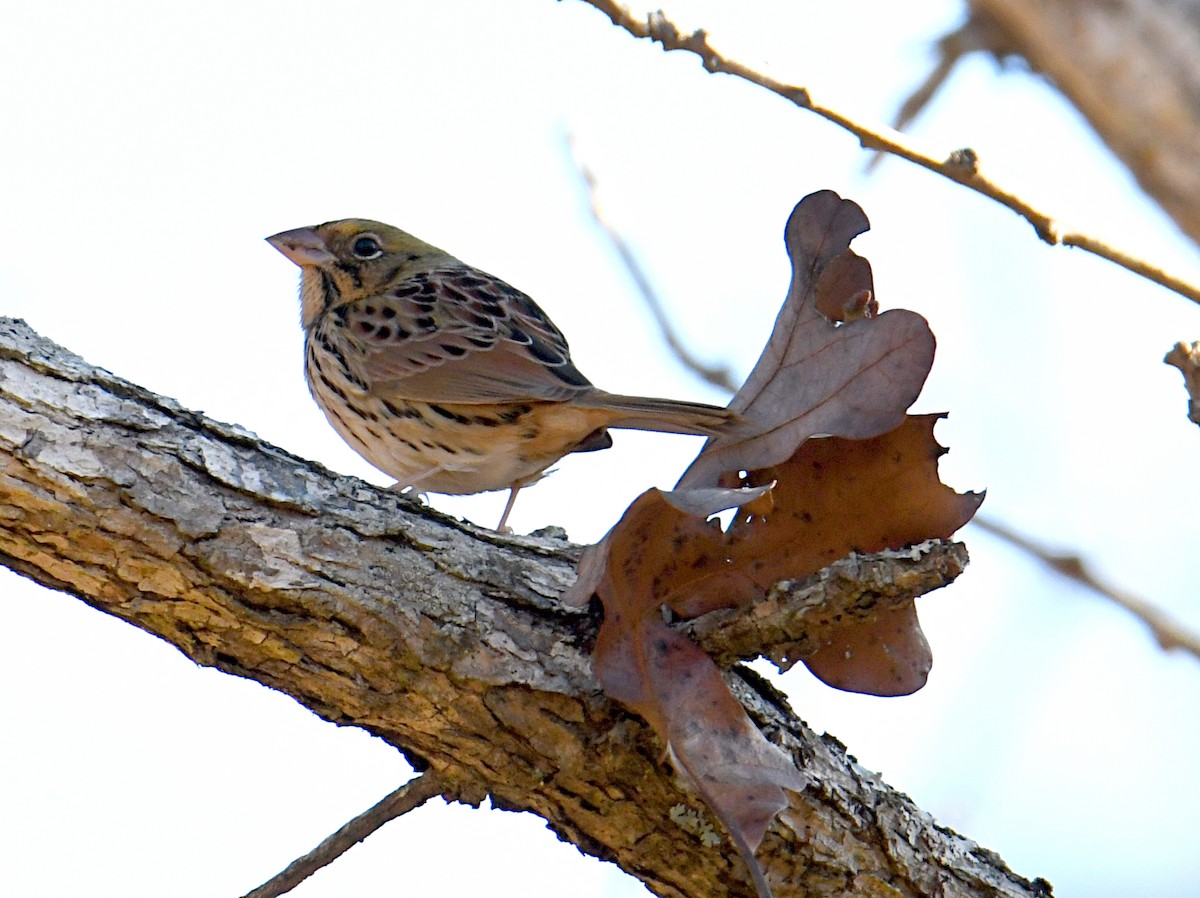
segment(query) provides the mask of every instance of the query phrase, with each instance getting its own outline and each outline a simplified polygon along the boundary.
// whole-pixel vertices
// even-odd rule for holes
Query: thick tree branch
[[[708,71],[731,75],[760,86],[799,106],[822,117],[856,136],[864,148],[881,151],[900,157],[956,182],[999,203],[1027,220],[1041,239],[1048,244],[1078,247],[1114,263],[1200,304],[1200,287],[1167,272],[1161,268],[1088,234],[1064,229],[1056,220],[1002,185],[989,179],[982,173],[978,157],[973,149],[960,149],[942,157],[923,150],[907,136],[884,126],[868,126],[835,109],[821,105],[806,88],[781,82],[746,65],[722,55],[711,46],[703,29],[684,35],[660,10],[642,21],[614,0],[582,0],[603,12],[616,25],[636,36],[657,41],[666,51],[682,50],[697,54]]]
[[[365,728],[403,751],[418,769],[429,769],[461,800],[534,812],[579,849],[618,864],[662,896],[747,896],[753,889],[734,852],[708,845],[716,825],[701,802],[680,786],[647,726],[603,697],[593,682],[588,654],[597,626],[596,611],[564,609],[556,599],[574,577],[575,548],[559,541],[503,536],[448,519],[392,493],[330,472],[262,442],[244,430],[215,423],[89,365],[33,334],[23,323],[0,318],[0,562],[42,584],[65,591],[170,642],[194,660],[286,692],[327,720]],[[835,740],[817,737],[754,674],[735,667],[729,675],[737,695],[763,730],[795,758],[812,783],[770,829],[759,853],[778,898],[875,893],[899,896],[1027,896],[1048,894],[1046,885],[1013,875],[995,855],[950,832],[849,759]]]

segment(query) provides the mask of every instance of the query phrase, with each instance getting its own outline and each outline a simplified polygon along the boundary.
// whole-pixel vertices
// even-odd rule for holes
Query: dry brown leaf
[[[909,695],[925,685],[932,663],[931,651],[919,624],[913,602],[901,608],[879,610],[869,619],[849,623],[835,631],[817,652],[802,659],[811,672],[828,685],[847,691],[884,696]]]
[[[838,324],[821,314],[818,303],[827,308],[845,310],[863,303],[862,290],[870,291],[867,306],[874,301],[869,265],[848,249],[851,240],[870,226],[860,207],[828,190],[805,197],[795,208],[785,228],[785,242],[792,264],[792,283],[770,339],[752,373],[729,405],[747,420],[747,427],[730,436],[713,438],[678,483],[681,488],[717,486],[724,472],[770,467],[788,459],[803,441],[814,435],[835,435],[861,439],[874,436],[898,426],[922,387],[931,367],[936,342],[923,317],[902,308]]]
[[[933,538],[948,538],[972,517],[983,498],[976,493],[960,494],[940,481],[937,462],[946,451],[934,438],[933,427],[945,415],[929,414],[905,417],[897,428],[871,439],[859,440],[834,437],[807,440],[785,463],[749,472],[750,485],[772,484],[773,510],[765,514],[739,518],[730,526],[736,563],[751,572],[756,582],[764,589],[781,580],[805,576],[854,551],[866,553],[898,548]]]
[[[788,755],[764,737],[729,690],[713,660],[693,642],[665,623],[660,608],[665,604],[681,617],[744,604],[761,595],[761,589],[730,561],[724,532],[706,522],[708,515],[729,506],[730,502],[756,499],[757,491],[707,490],[674,496],[652,489],[638,498],[601,546],[607,563],[598,590],[606,612],[594,655],[595,673],[605,692],[646,718],[666,745],[679,771],[688,777],[730,833],[762,893],[770,894],[753,854],[773,817],[787,806],[786,789],[801,790],[807,783]]]
[[[688,525],[685,529],[700,538],[695,545],[688,548],[691,553],[698,554],[704,551],[700,544],[706,534],[720,534],[720,529],[704,522],[711,516],[727,509],[739,507],[746,508],[770,493],[771,485],[734,489],[713,488],[668,492],[651,490],[639,497],[625,512],[620,522],[601,541],[585,550],[579,563],[577,581],[561,596],[563,604],[572,607],[583,607],[599,589],[609,565],[609,543],[634,526],[632,522],[643,505],[649,502],[646,496],[655,495],[675,509],[699,521],[696,527]],[[730,607],[727,597],[720,606],[711,606],[689,594],[689,590],[696,595],[707,589],[712,578],[694,576],[674,592],[679,594],[677,598],[665,597],[659,599],[655,605],[678,604],[677,613],[684,617],[696,616],[719,607]],[[631,577],[646,572],[643,559],[635,562],[639,566],[629,571]],[[689,538],[686,532],[672,535],[672,542],[688,543]],[[708,562],[692,557],[688,563],[694,571]],[[680,560],[672,555],[670,559],[676,569]],[[644,585],[651,589],[659,588],[656,581]],[[689,605],[702,610],[684,611]]]
[[[934,439],[933,428],[940,415],[908,416],[900,427],[867,441],[835,437],[808,440],[785,464],[749,473],[750,483],[773,483],[774,508],[766,514],[741,516],[730,526],[731,552],[736,567],[746,570],[763,589],[781,580],[804,577],[853,552],[871,553],[950,536],[973,516],[983,499],[983,494],[959,494],[940,481],[936,462],[946,451]],[[845,626],[831,634],[824,649],[815,656],[800,657],[821,680],[838,688],[881,695],[909,694],[924,686],[932,658],[916,617],[914,605]],[[772,654],[798,660],[787,646],[778,646]]]
[[[873,277],[870,262],[849,249],[832,259],[817,279],[814,289],[815,305],[818,312],[831,321],[840,322],[879,315],[878,304],[874,296]]]

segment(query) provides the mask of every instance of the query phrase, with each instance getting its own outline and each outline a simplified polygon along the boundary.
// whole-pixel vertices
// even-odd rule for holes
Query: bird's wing
[[[340,327],[363,350],[358,365],[372,393],[385,397],[419,401],[473,404],[518,401],[560,401],[594,389],[571,362],[566,339],[531,298],[507,284],[466,265],[420,273],[388,293],[335,308]]]

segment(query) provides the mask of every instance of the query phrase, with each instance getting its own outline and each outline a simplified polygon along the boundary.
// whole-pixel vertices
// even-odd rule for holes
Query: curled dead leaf
[[[872,437],[897,427],[922,387],[932,364],[936,342],[923,317],[900,308],[838,324],[835,319],[863,303],[862,291],[869,291],[868,305],[875,303],[869,263],[849,250],[850,240],[870,227],[860,207],[828,190],[805,197],[795,208],[785,230],[785,241],[792,264],[792,283],[761,358],[729,406],[745,418],[747,426],[729,435],[712,438],[680,480],[679,488],[717,486],[726,472],[770,467],[788,459],[803,441],[820,434],[862,439]]]

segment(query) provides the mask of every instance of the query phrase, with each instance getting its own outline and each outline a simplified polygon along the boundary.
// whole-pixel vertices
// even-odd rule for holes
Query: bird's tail
[[[686,401],[612,394],[598,390],[574,399],[576,403],[603,408],[618,415],[605,425],[609,427],[685,434],[713,436],[726,432],[742,420],[738,415],[723,407]]]

